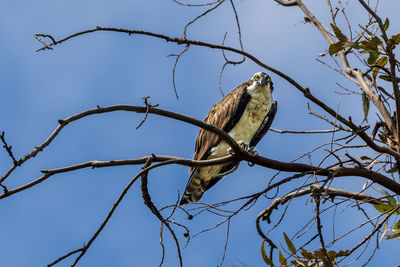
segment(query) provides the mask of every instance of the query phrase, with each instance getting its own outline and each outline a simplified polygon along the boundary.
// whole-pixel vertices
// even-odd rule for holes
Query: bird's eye
[[[271,78],[270,77],[266,77],[266,82],[270,82]]]
[[[254,80],[257,81],[261,78],[257,75],[257,76],[254,77]]]

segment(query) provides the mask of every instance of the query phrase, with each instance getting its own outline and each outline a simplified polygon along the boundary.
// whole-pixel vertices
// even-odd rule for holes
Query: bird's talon
[[[238,145],[243,149],[241,150],[248,151],[249,147],[244,141],[240,140],[236,143],[238,143]]]
[[[234,152],[232,148],[230,146],[227,150],[227,155],[234,155]]]
[[[257,152],[254,148],[254,146],[252,147],[246,151],[252,154],[252,156],[256,156],[259,155],[258,150]]]

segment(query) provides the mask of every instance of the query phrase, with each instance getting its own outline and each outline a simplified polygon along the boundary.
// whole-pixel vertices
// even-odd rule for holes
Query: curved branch
[[[157,33],[139,30],[132,30],[108,27],[99,27],[98,27],[73,34],[59,40],[53,41],[48,46],[52,47],[53,46],[64,42],[75,37],[99,31],[104,31],[124,33],[131,35],[137,34],[138,35],[144,35],[162,39],[168,42],[173,42],[179,44],[186,44],[229,51],[245,56],[261,67],[274,73],[284,79],[304,94],[305,97],[309,99],[314,103],[319,106],[336,119],[351,128],[359,137],[363,139],[366,144],[374,150],[378,152],[388,154],[400,159],[400,153],[386,147],[379,146],[359,127],[349,120],[346,119],[337,113],[323,102],[311,94],[309,88],[304,88],[292,78],[278,70],[265,64],[251,54],[236,48],[199,41],[182,38],[173,37]],[[46,50],[49,47],[45,46],[36,51]],[[50,35],[36,34],[38,36],[48,36]],[[302,2],[297,0],[297,4]],[[54,40],[53,36],[49,39]]]
[[[290,163],[282,162],[256,155],[250,152],[243,151],[241,147],[223,130],[210,124],[204,122],[187,116],[169,111],[147,106],[145,107],[126,105],[114,105],[106,107],[91,109],[69,117],[64,120],[59,121],[60,125],[56,129],[48,138],[45,142],[27,155],[35,155],[44,148],[50,144],[52,140],[56,137],[63,127],[72,122],[90,115],[118,111],[127,111],[139,113],[150,113],[171,118],[189,123],[210,131],[218,135],[231,146],[234,151],[235,155],[238,159],[243,160],[262,166],[277,170],[289,172],[315,172],[316,175],[329,176],[333,175],[337,177],[344,176],[358,176],[363,177],[375,182],[400,195],[400,184],[381,174],[364,168],[355,168],[339,167],[327,169],[299,163]],[[145,158],[121,161],[112,161],[107,163],[94,161],[84,163],[59,169],[45,171],[43,176],[29,183],[14,189],[6,191],[0,195],[0,199],[7,197],[31,187],[45,180],[57,172],[62,172],[89,167],[113,166],[118,165],[139,164],[144,162]],[[164,161],[164,164],[198,164],[192,161],[174,158],[160,158],[160,161]],[[223,158],[222,161],[230,159],[228,158]],[[24,158],[28,159],[30,157],[26,156]]]
[[[180,247],[179,242],[174,231],[168,222],[169,221],[163,218],[163,217],[152,201],[150,195],[148,191],[148,170],[141,175],[141,180],[142,180],[141,184],[142,196],[145,204],[155,216],[159,219],[161,223],[165,225],[170,232],[175,242],[178,254],[179,261],[181,267],[183,266],[181,251]],[[153,157],[149,157],[146,163],[143,168],[144,169],[150,166],[152,162]]]
[[[32,151],[28,153],[18,160],[18,164],[13,164],[7,172],[2,176],[0,180],[0,185],[15,169],[15,168],[21,165],[26,161],[34,157],[41,151],[48,146],[61,131],[64,127],[70,123],[83,118],[94,114],[98,114],[116,111],[129,111],[139,113],[150,113],[159,115],[175,119],[189,123],[210,131],[216,134],[229,144],[235,152],[242,150],[241,148],[232,137],[227,134],[226,132],[219,128],[188,116],[183,115],[169,111],[155,108],[152,106],[144,106],[146,107],[127,105],[112,105],[114,106],[102,107],[104,108],[98,107],[94,109],[87,110],[77,114],[71,116],[63,120],[58,120],[59,124],[57,127],[43,143],[35,147]]]
[[[301,131],[293,130],[283,130],[272,128],[268,129],[273,132],[283,134],[287,133],[298,134],[314,134],[327,133],[331,133],[340,131],[342,129],[337,128],[326,130],[299,130]]]
[[[268,207],[259,214],[256,219],[256,223],[257,229],[261,237],[264,237],[264,234],[261,230],[260,224],[260,220],[265,220],[269,223],[271,223],[270,217],[274,209],[278,209],[278,206],[284,204],[288,201],[294,198],[299,197],[317,192],[327,195],[331,198],[339,196],[346,197],[346,198],[361,201],[366,203],[375,204],[388,204],[387,202],[373,197],[368,195],[357,193],[352,192],[344,190],[325,187],[317,185],[313,185],[308,188],[299,191],[295,191],[287,194],[282,197],[276,199],[271,203],[269,207]]]
[[[20,192],[32,187],[46,180],[55,174],[63,173],[90,167],[93,168],[110,167],[115,166],[136,165],[143,164],[151,157],[155,159],[152,161],[157,161],[160,163],[157,165],[153,165],[149,168],[151,169],[155,167],[172,164],[178,164],[188,166],[207,166],[214,165],[230,161],[236,157],[231,155],[224,157],[211,160],[194,161],[192,160],[174,157],[164,156],[159,156],[151,155],[151,156],[134,159],[121,160],[109,161],[91,161],[61,168],[49,170],[44,170],[40,171],[45,174],[44,175],[28,183],[17,188],[5,191],[3,194],[0,194],[0,199],[5,198]]]
[[[389,178],[379,173],[363,168],[336,167],[327,169],[322,168],[300,163],[290,163],[282,162],[257,155],[252,155],[252,153],[247,152],[243,152],[239,155],[239,158],[255,164],[277,170],[288,172],[312,172],[316,175],[325,176],[344,177],[348,176],[363,177],[375,182],[396,193],[400,195],[400,184]],[[242,156],[243,153],[247,156]]]

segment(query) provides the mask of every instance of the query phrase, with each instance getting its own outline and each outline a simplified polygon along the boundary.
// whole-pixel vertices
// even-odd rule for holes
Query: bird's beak
[[[266,83],[266,78],[265,77],[260,80],[260,84],[261,86],[265,86],[267,82]]]

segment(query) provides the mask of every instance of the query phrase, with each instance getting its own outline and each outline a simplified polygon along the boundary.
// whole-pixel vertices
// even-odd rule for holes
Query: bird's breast
[[[242,116],[238,122],[235,126],[229,133],[236,141],[243,141],[248,145],[264,120],[271,107],[271,101],[260,102],[258,99],[252,97],[245,109]]]

